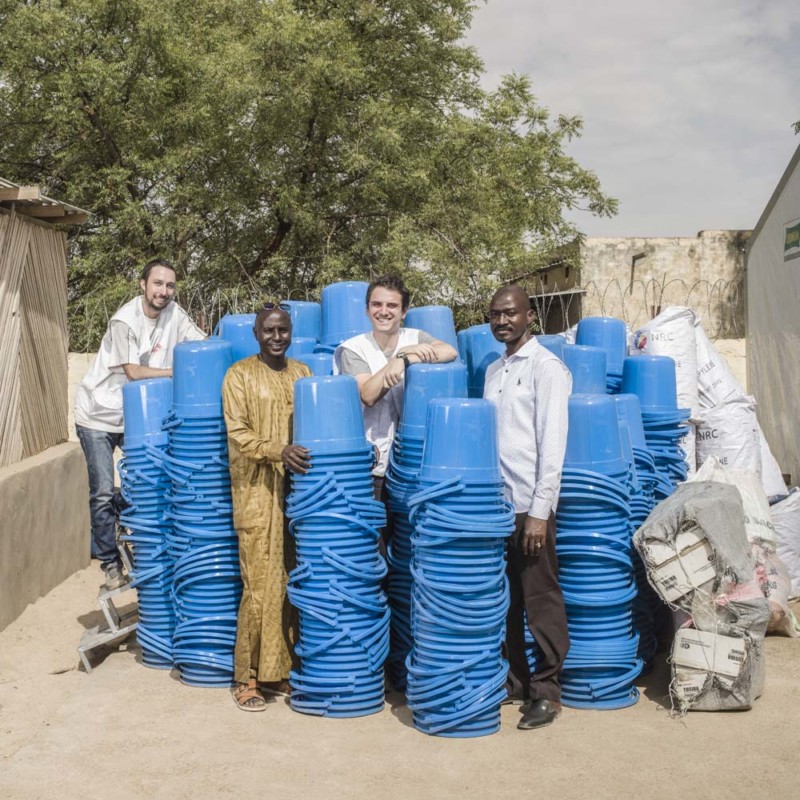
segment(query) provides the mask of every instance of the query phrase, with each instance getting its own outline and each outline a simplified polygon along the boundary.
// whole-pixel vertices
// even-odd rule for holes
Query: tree
[[[207,300],[223,291],[271,297],[312,297],[329,280],[366,277],[390,269],[404,273],[418,302],[452,302],[462,324],[476,320],[489,292],[502,281],[531,271],[549,250],[577,235],[563,211],[580,206],[602,216],[614,213],[617,204],[602,193],[597,177],[564,153],[569,140],[580,133],[580,119],[551,116],[537,104],[526,79],[509,75],[494,93],[480,88],[481,61],[462,41],[474,10],[471,0],[272,0],[51,0],[44,2],[0,1],[0,174],[15,181],[44,183],[52,194],[94,212],[91,222],[71,236],[70,291],[73,347],[92,347],[105,324],[102,315],[92,322],[89,311],[99,303],[114,311],[144,259],[163,254],[177,262],[185,302],[190,292]]]

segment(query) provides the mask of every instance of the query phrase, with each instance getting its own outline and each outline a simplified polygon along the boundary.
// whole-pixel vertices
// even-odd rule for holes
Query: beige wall
[[[582,302],[582,316],[604,315],[625,319],[635,330],[668,306],[690,306],[699,315],[706,331],[711,339],[744,338],[744,250],[751,231],[702,231],[695,237],[650,238],[642,237],[610,238],[589,237],[580,245],[581,285],[587,290]]]
[[[87,470],[80,446],[74,443],[63,443],[0,470],[0,596],[0,631],[14,620],[28,605],[47,593],[65,579],[89,563],[90,535]]]

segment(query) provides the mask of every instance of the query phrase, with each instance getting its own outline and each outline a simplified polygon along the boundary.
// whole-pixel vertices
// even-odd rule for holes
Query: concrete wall
[[[798,419],[798,398],[800,394],[800,252],[787,246],[787,227],[792,228],[800,218],[800,149],[799,147],[760,221],[748,255],[747,269],[748,343],[750,389],[758,400],[758,419],[783,473],[791,475],[792,483],[800,483],[800,423]]]
[[[695,237],[653,238],[587,238],[580,246],[580,285],[587,290],[582,302],[582,316],[603,315],[625,319],[635,330],[667,306],[689,306],[698,313],[710,338],[741,338],[745,335],[743,282],[744,270],[744,250],[751,231],[702,231]]]
[[[88,500],[88,477],[84,458],[79,445],[66,442],[0,470],[0,592],[0,631],[14,620],[28,605],[44,595],[76,571],[88,565],[90,549],[90,530]]]

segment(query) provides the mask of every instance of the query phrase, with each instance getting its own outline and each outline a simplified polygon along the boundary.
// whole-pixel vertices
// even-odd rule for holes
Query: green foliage
[[[177,263],[183,298],[196,298],[208,321],[233,305],[246,306],[261,297],[313,297],[331,279],[366,278],[389,269],[404,274],[418,303],[450,302],[461,325],[480,320],[488,295],[503,281],[532,271],[546,254],[578,233],[562,214],[578,206],[600,215],[613,215],[617,203],[602,193],[597,177],[566,155],[565,147],[582,130],[579,118],[552,117],[537,103],[526,78],[508,75],[494,93],[480,89],[481,61],[462,41],[474,11],[471,0],[191,0],[0,0],[0,175],[17,182],[43,184],[52,195],[94,212],[92,220],[70,235],[70,294],[73,347],[95,347],[105,324],[98,309],[113,309],[119,298],[134,291],[142,262],[161,255]]]

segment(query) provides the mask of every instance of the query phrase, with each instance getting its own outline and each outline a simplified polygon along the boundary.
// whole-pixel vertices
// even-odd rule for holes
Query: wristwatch
[[[402,352],[399,352],[396,354],[396,358],[402,359],[404,363],[404,369],[407,370],[410,366],[409,356]]]

